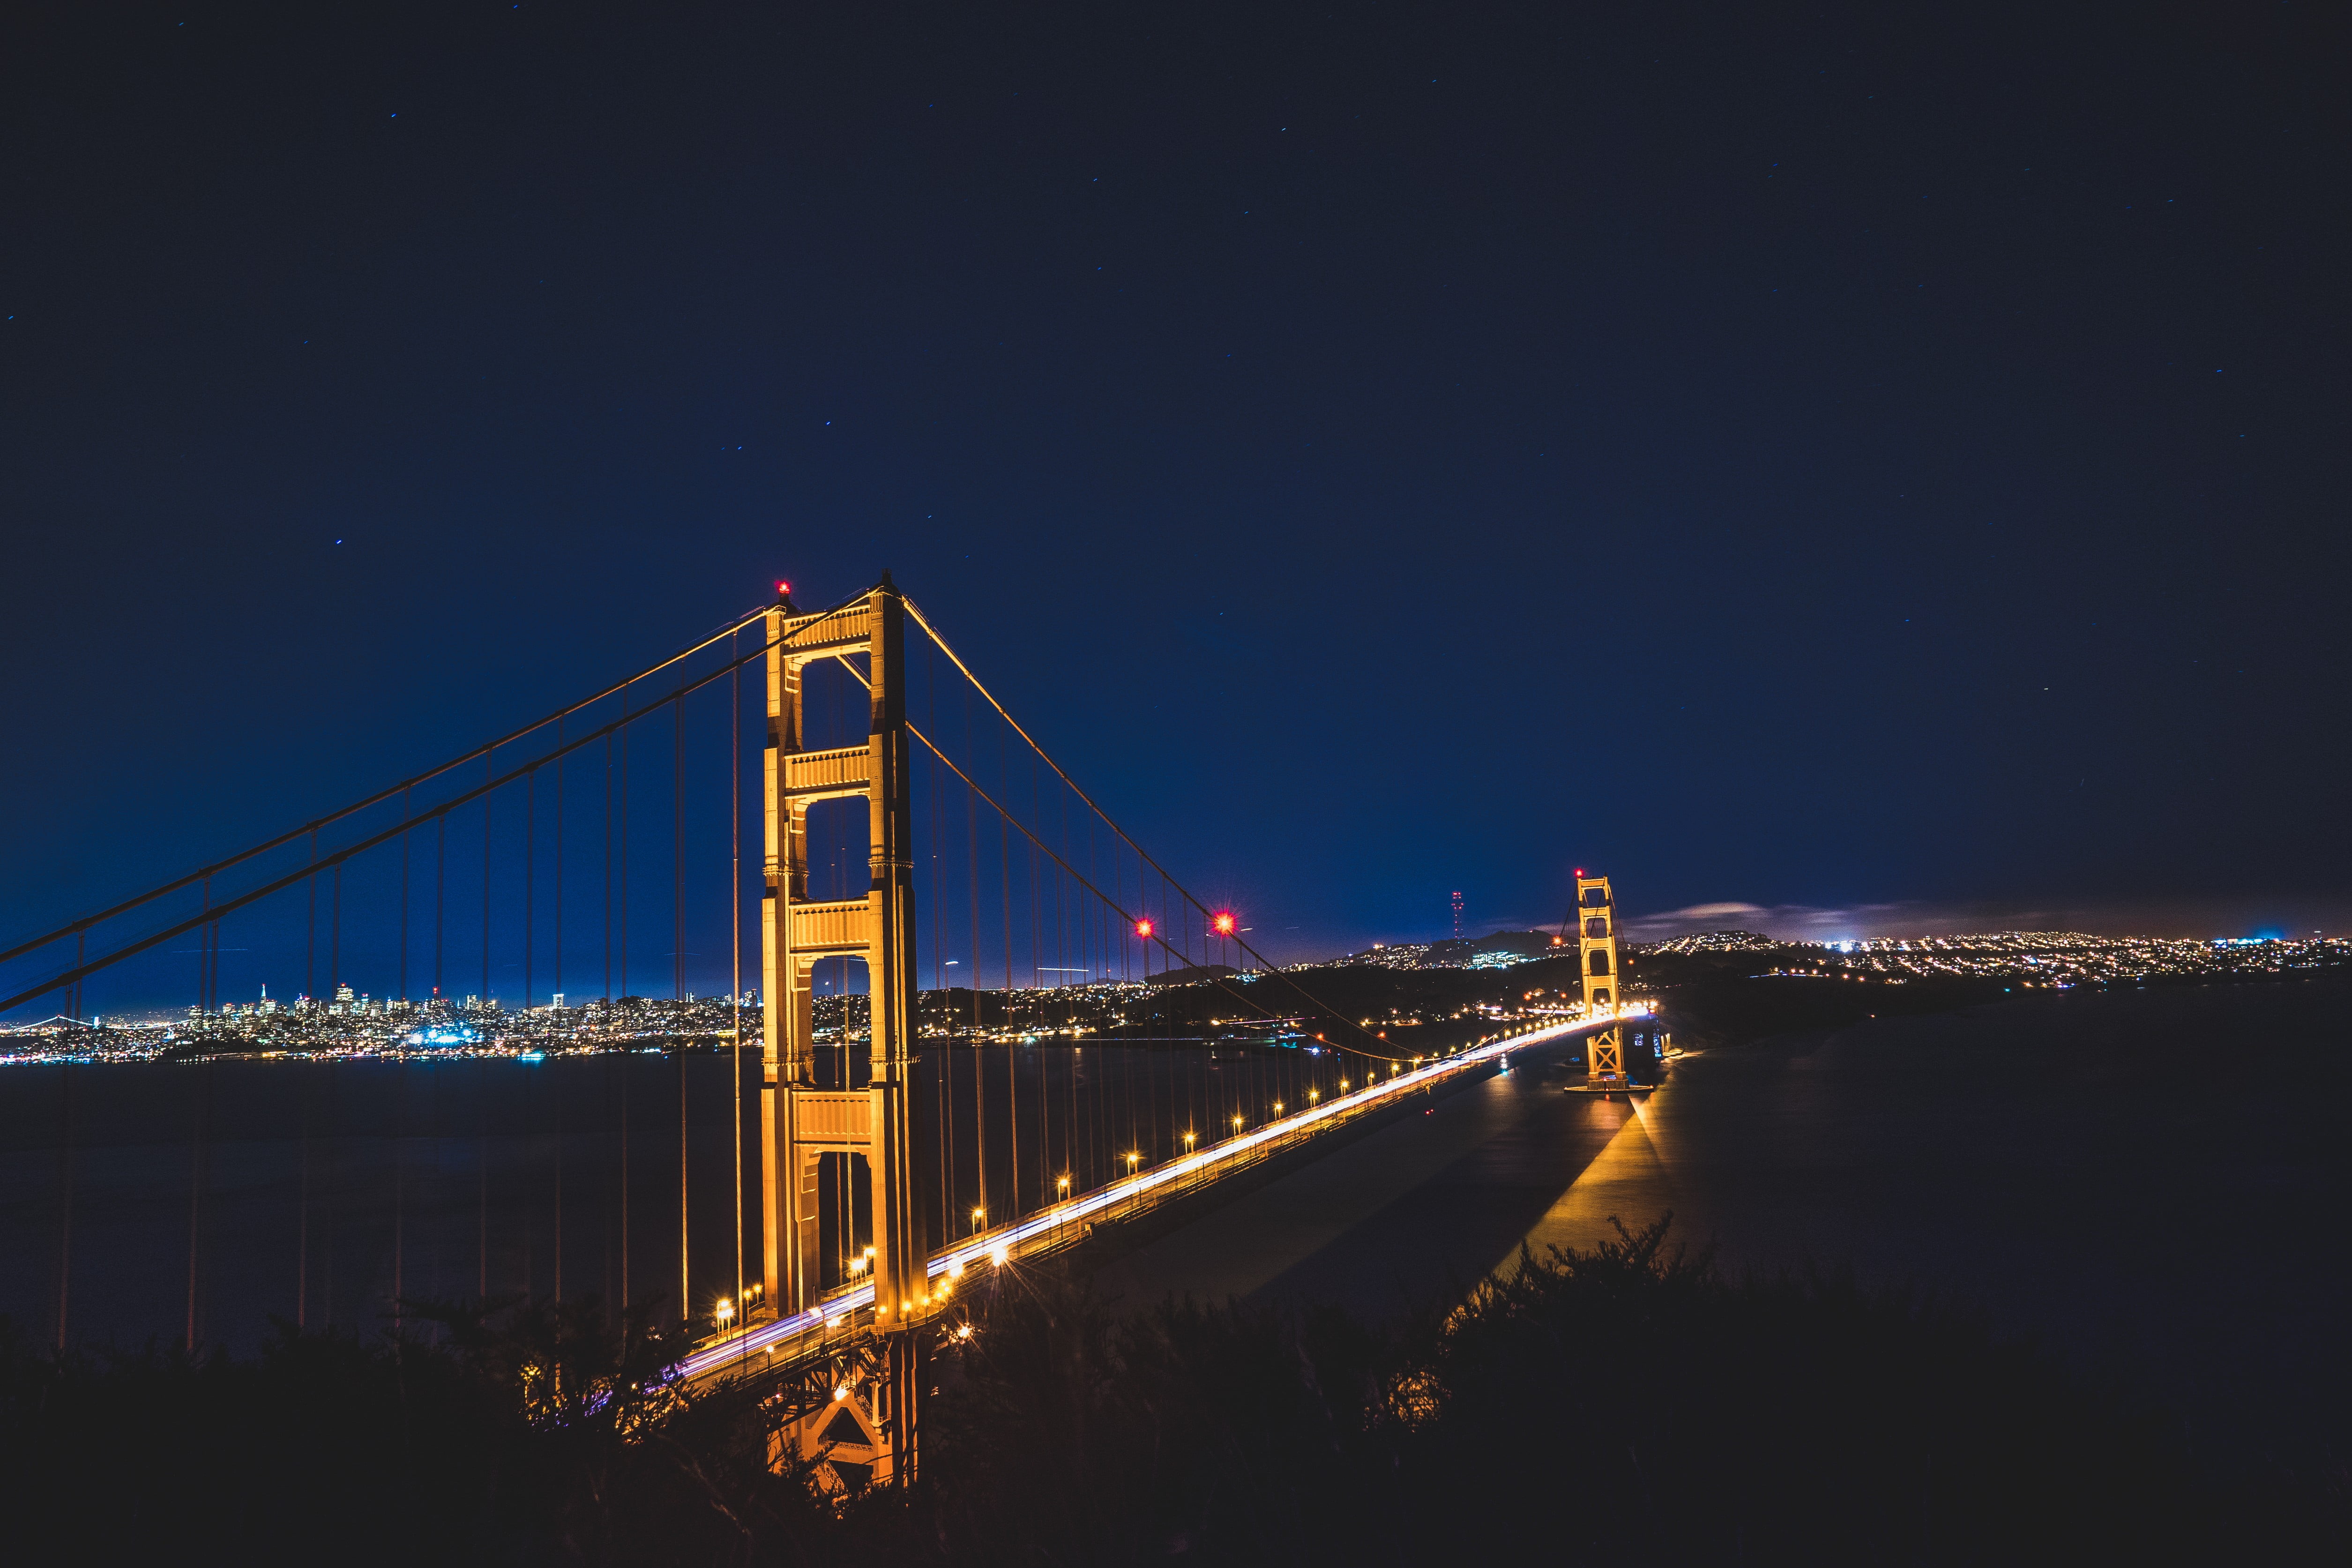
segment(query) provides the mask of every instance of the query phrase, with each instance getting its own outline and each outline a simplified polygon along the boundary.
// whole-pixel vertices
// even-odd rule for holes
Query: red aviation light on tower
[[[1137,935],[1141,938],[1149,938],[1152,935],[1154,928],[1152,921],[1148,919],[1141,919],[1135,922],[1134,929]]]
[[[1235,930],[1236,924],[1235,917],[1230,912],[1219,911],[1213,918],[1213,924],[1216,932],[1221,935],[1232,935]]]

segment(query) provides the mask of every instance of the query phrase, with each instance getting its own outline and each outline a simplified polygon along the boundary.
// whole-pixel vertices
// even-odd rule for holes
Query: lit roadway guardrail
[[[984,1261],[1005,1262],[1016,1255],[1067,1238],[1069,1227],[1126,1205],[1203,1172],[1276,1144],[1295,1141],[1299,1134],[1412,1092],[1510,1053],[1649,1015],[1647,1005],[1631,1004],[1607,1017],[1575,1019],[1496,1040],[1267,1122],[1260,1127],[1042,1211],[1029,1219],[976,1236],[929,1258],[926,1278],[960,1277],[967,1268]],[[674,1368],[674,1375],[691,1382],[756,1354],[767,1354],[806,1335],[837,1329],[875,1304],[871,1279],[839,1290],[802,1312],[722,1338],[688,1355]]]

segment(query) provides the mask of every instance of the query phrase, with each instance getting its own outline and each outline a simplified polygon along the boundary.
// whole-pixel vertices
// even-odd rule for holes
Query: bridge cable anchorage
[[[1213,916],[1213,911],[1161,866],[1097,803],[1037,742],[951,648],[910,599],[900,598],[909,616],[1024,742],[1113,832],[1202,916]],[[1313,995],[1301,984],[1234,932],[1226,934],[1266,973],[1279,977],[1311,1005],[1344,1026],[1377,1041],[1378,1036]],[[1402,1060],[1381,1051],[1360,1050],[1358,1054],[1391,1060]]]
[[[987,792],[928,736],[911,723],[905,725],[908,733],[961,778],[971,792],[998,813],[1001,822],[1018,829],[1062,870],[1120,916],[1130,931],[1140,931],[1140,923],[1135,914],[1120,906],[1118,901],[1076,870],[1066,860],[1002,803]],[[1265,973],[1281,978],[1310,1004],[1341,1026],[1377,1041],[1378,1036],[1357,1022],[1314,996],[1246,943],[1241,943],[1237,934],[1227,934],[1263,967]],[[1180,884],[1089,800],[1087,804],[1112,831],[1138,855],[1139,860],[1160,874],[1164,888],[1171,889],[1195,910],[1205,915],[1210,913],[1207,906]],[[1162,910],[1162,919],[1140,934],[1147,946],[1155,942],[1170,956],[1189,970],[1193,967],[1189,952],[1190,927],[1181,927],[1188,947],[1179,950],[1165,934],[1169,923]],[[1223,976],[1211,976],[1208,982],[1248,1009],[1268,1018],[1281,1017],[1279,1013],[1234,988]],[[1359,1056],[1392,1062],[1405,1059],[1384,1050],[1370,1050],[1333,1042],[1324,1042]],[[861,683],[866,678],[842,655],[831,655]],[[1038,753],[1058,775],[1062,770],[1040,750]],[[1087,799],[1074,784],[1071,789],[1084,800]],[[1007,984],[1010,989],[1010,972],[1007,968]],[[1024,731],[1021,731],[1025,742],[1029,740]],[[983,698],[988,696],[984,689],[980,689]],[[1034,750],[1035,742],[1028,741]]]
[[[541,755],[462,792],[406,821],[370,835],[328,855],[322,862],[274,879],[212,907],[212,913],[183,920],[56,975],[34,988],[0,999],[0,1014],[202,927],[210,920],[234,912],[295,885],[315,871],[338,865],[381,846],[424,821],[438,819],[596,742],[656,711],[674,699],[668,695],[635,711],[630,711]],[[381,792],[356,805],[113,907],[0,953],[2,963],[170,893],[207,880],[216,871],[297,840],[311,830],[400,795],[403,785]],[[698,690],[769,651],[764,646],[688,683],[686,692]],[[486,746],[407,782],[411,784],[436,777],[487,753],[493,747]],[[505,745],[541,726],[533,725],[502,739],[492,745]],[[625,681],[603,695],[625,689]],[[574,712],[584,704],[575,704],[564,711]],[[673,662],[666,659],[655,672]]]

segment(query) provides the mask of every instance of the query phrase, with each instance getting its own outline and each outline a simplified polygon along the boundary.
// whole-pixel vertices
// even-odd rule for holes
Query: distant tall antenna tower
[[[1452,893],[1453,932],[1454,938],[1458,941],[1463,937],[1463,894],[1459,889]]]

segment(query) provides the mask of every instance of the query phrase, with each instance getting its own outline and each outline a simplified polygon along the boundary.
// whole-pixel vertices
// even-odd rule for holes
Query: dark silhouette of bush
[[[1590,1251],[1532,1256],[1416,1319],[1373,1327],[1342,1313],[1174,1301],[1123,1314],[1054,1268],[1010,1268],[968,1302],[975,1332],[936,1361],[919,1485],[828,1502],[801,1469],[770,1470],[763,1390],[744,1385],[687,1397],[660,1378],[675,1351],[644,1308],[614,1319],[593,1302],[419,1305],[407,1340],[280,1333],[252,1361],[162,1352],[37,1354],[0,1336],[0,1504],[17,1560],[106,1562],[169,1553],[254,1563],[1445,1563],[1475,1553],[1586,1563],[1903,1563],[2343,1562],[2347,1545],[2341,1467],[2306,1476],[2214,1476],[2189,1465],[2166,1423],[2070,1378],[2030,1347],[2000,1342],[1967,1310],[1812,1272],[1737,1281],[1673,1244],[1666,1219]]]

